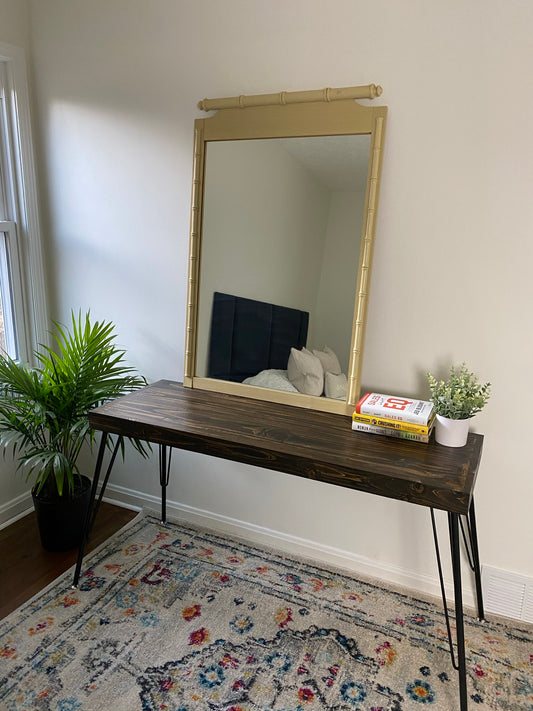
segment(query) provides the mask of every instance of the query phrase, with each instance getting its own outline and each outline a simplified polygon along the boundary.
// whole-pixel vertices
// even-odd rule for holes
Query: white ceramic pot
[[[451,447],[461,447],[466,444],[468,435],[470,422],[472,418],[459,420],[450,419],[437,414],[435,428],[435,440],[440,444]]]

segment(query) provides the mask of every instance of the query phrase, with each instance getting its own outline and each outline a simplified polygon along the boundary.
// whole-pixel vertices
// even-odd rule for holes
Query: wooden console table
[[[162,520],[166,521],[166,492],[170,470],[169,448],[180,448],[257,466],[428,507],[431,511],[441,585],[448,627],[450,631],[433,509],[447,511],[454,583],[457,650],[456,664],[451,642],[452,661],[459,674],[460,710],[467,711],[467,692],[460,557],[460,527],[465,540],[475,575],[478,617],[484,619],[473,493],[482,450],[483,435],[470,433],[463,448],[449,448],[434,443],[424,444],[352,431],[349,417],[183,387],[180,383],[162,380],[93,410],[89,416],[90,426],[102,433],[91,497],[91,508],[87,516],[85,541],[104,493],[118,447],[117,443],[103,482],[98,501],[96,497],[108,436],[131,437],[159,445],[159,462],[162,504]],[[84,541],[80,547],[73,585],[78,583],[84,554]],[[468,540],[463,527],[461,516],[466,517]]]

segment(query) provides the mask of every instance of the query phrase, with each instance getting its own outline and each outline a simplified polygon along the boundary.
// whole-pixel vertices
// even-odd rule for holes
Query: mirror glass
[[[206,110],[217,109],[217,113],[195,122],[195,137],[184,380],[186,386],[346,414],[350,413],[359,396],[360,380],[387,107],[361,105],[352,98],[373,98],[381,92],[366,94],[367,87],[202,101],[200,106]],[[223,311],[212,317],[215,292],[253,305],[252,316],[240,321],[236,347],[233,330],[222,352],[260,352],[263,335],[248,342],[248,331],[254,331],[255,304],[282,307],[283,331],[288,311],[307,322],[307,331],[297,326],[298,346],[323,352],[326,346],[337,355],[345,389],[336,387],[319,395],[298,392],[291,377],[289,385],[248,384],[231,372],[213,368],[213,343],[219,343],[220,335],[213,336],[214,323],[220,324]],[[282,364],[267,368],[286,368],[284,341]],[[236,329],[237,317],[230,327]]]
[[[196,374],[202,378],[208,375],[208,352],[213,293],[220,292],[303,310],[309,313],[307,348],[322,350],[325,344],[337,354],[343,374],[348,372],[353,315],[363,221],[370,143],[369,135],[334,136],[211,142],[206,145],[204,184],[204,196]]]

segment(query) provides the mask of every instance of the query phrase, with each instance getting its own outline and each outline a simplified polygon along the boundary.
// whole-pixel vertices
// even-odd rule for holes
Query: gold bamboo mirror
[[[387,107],[359,104],[355,99],[374,99],[382,93],[377,85],[357,87],[202,100],[198,107],[215,114],[195,121],[194,156],[185,353],[184,385],[325,411],[350,414],[359,396],[362,360],[375,231]],[[293,346],[335,355],[342,374],[322,396],[300,393],[280,370],[261,370],[251,379],[221,375],[213,365],[213,342],[220,337],[221,308],[227,308],[227,299],[274,309],[284,315],[302,314],[306,324],[302,342]],[[241,320],[241,333],[230,336],[229,345],[220,347],[224,353],[234,347],[246,351],[248,332],[256,350],[251,362],[262,362],[262,337],[252,338],[258,318],[253,314]],[[274,380],[262,377],[264,373],[275,374]],[[214,299],[226,300],[216,307]]]

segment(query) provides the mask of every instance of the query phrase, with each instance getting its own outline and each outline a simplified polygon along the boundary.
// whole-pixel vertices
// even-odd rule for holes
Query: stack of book
[[[428,442],[433,429],[435,417],[433,402],[376,393],[366,393],[359,401],[353,414],[352,425],[353,430],[411,440],[424,443]]]

